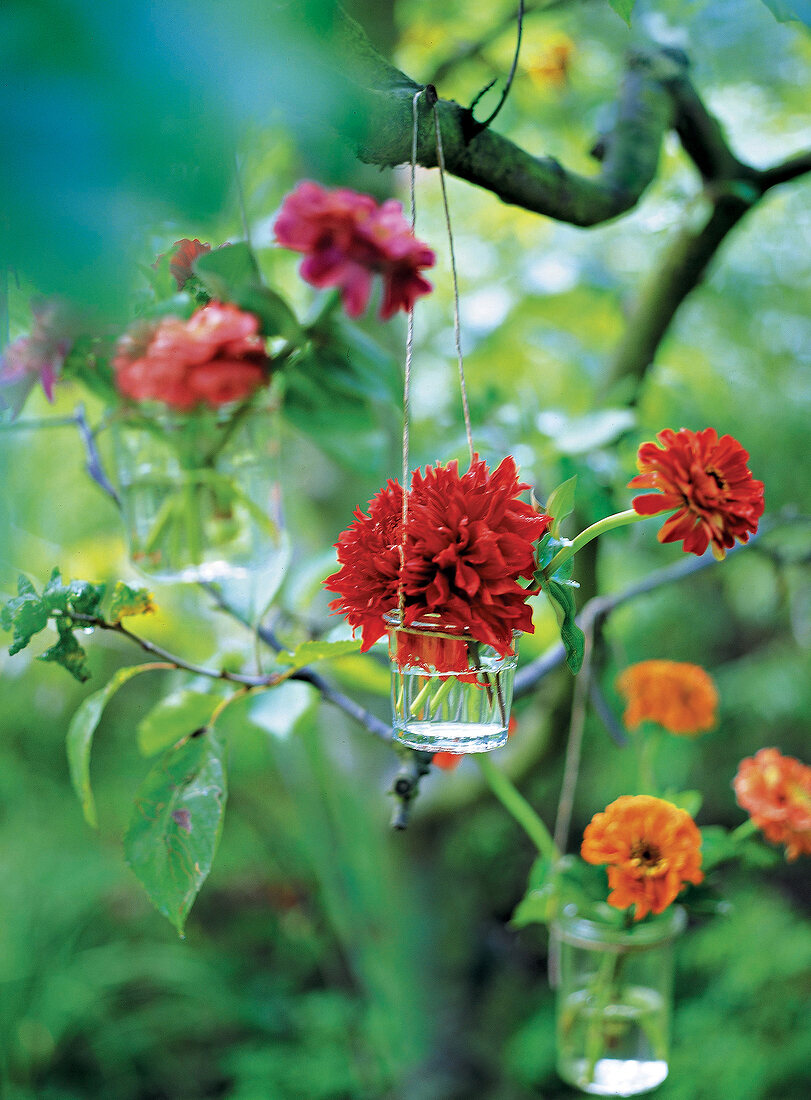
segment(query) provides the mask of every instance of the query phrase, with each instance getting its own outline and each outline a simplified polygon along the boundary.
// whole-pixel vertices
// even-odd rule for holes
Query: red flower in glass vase
[[[802,854],[811,855],[811,768],[795,758],[783,755],[775,748],[762,748],[753,757],[744,759],[740,764],[733,785],[739,805],[748,811],[752,821],[772,843],[786,845],[786,859],[792,861]]]
[[[372,197],[346,189],[328,190],[311,181],[304,181],[285,198],[274,227],[277,240],[282,246],[306,254],[299,271],[303,279],[318,288],[335,287],[340,289],[344,307],[350,316],[358,317],[368,305],[374,274],[382,275],[384,294],[380,310],[381,319],[386,320],[399,310],[411,311],[417,298],[431,291],[431,285],[419,272],[435,263],[435,255],[428,246],[416,239],[403,215],[401,203],[391,199],[379,206]]]
[[[629,487],[652,489],[657,492],[633,498],[633,508],[638,514],[648,516],[676,510],[659,531],[659,542],[683,541],[684,550],[701,556],[710,545],[715,558],[722,559],[738,538],[744,544],[755,531],[764,509],[764,487],[762,482],[754,480],[747,466],[749,455],[735,439],[728,435],[719,438],[714,428],[708,428],[696,433],[683,428],[677,432],[667,429],[657,434],[661,447],[652,442],[643,443],[639,449],[637,463],[640,473],[629,482]]]
[[[368,515],[356,510],[355,521],[336,543],[341,569],[326,580],[324,585],[341,596],[330,605],[345,615],[352,628],[362,628],[365,651],[386,631],[385,615],[397,607],[402,582],[405,628],[434,616],[442,633],[468,631],[476,641],[493,646],[502,656],[512,652],[513,630],[532,632],[532,615],[526,601],[530,591],[517,581],[534,576],[536,543],[552,522],[517,497],[528,486],[519,482],[514,460],[508,456],[492,474],[476,455],[467,472],[460,476],[456,462],[415,471],[408,500],[407,534],[401,583],[402,490],[393,480],[370,503]],[[431,653],[422,652],[418,633],[403,641],[410,659],[417,645],[422,663],[441,656],[435,637],[426,639]],[[455,671],[469,666],[467,658],[459,665],[465,641],[451,638],[444,655]]]
[[[194,313],[187,321],[171,317],[162,319],[156,326],[137,325],[120,340],[113,362],[118,390],[135,401],[155,400],[179,410],[188,410],[202,404],[214,408],[246,398],[267,381],[270,365],[259,330],[258,318],[231,305],[212,302]]]

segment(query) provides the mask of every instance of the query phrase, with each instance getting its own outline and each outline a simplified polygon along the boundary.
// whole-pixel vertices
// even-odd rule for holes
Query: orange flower
[[[584,833],[581,856],[591,864],[607,864],[610,892],[607,903],[622,910],[634,904],[634,920],[640,920],[650,912],[659,914],[672,903],[686,883],[698,884],[704,879],[701,870],[701,834],[689,814],[671,803],[652,796],[621,796],[594,816]]]
[[[733,437],[725,435],[719,439],[715,429],[708,428],[697,433],[683,428],[677,432],[667,429],[658,433],[659,446],[652,442],[643,443],[638,450],[637,463],[640,473],[629,482],[629,487],[652,489],[657,492],[633,498],[632,505],[637,514],[647,516],[668,512],[674,512],[664,523],[658,534],[659,542],[683,541],[684,551],[702,555],[710,544],[714,556],[721,560],[737,539],[744,544],[756,530],[764,509],[764,484],[753,479],[747,465],[749,455]]]
[[[791,861],[801,854],[811,854],[811,768],[795,758],[783,755],[774,747],[760,749],[753,758],[746,758],[740,764],[733,785],[738,803],[749,813],[752,821],[772,843],[786,844],[786,858]]]
[[[718,696],[713,680],[702,667],[689,663],[655,659],[640,662],[630,666],[622,672],[617,681],[617,688],[628,704],[623,717],[627,729],[635,729],[644,721],[653,721],[672,734],[695,736],[712,728],[716,724]]]

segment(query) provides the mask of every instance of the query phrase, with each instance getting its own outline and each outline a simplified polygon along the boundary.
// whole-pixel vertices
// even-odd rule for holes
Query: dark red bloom
[[[519,482],[514,460],[508,456],[491,475],[485,463],[476,456],[467,472],[460,476],[456,462],[415,471],[409,495],[405,562],[402,577],[405,627],[434,614],[453,629],[467,629],[475,640],[493,646],[502,656],[511,653],[513,630],[532,632],[532,614],[525,600],[531,591],[518,583],[519,578],[532,578],[535,568],[535,543],[548,529],[551,518],[537,513],[517,497],[528,486]],[[345,615],[350,625],[363,631],[363,650],[368,649],[385,631],[384,615],[398,606],[402,533],[402,491],[392,480],[370,503],[368,516],[357,510],[355,521],[336,543],[341,569],[326,580],[326,586],[341,595],[331,606]]]
[[[652,442],[643,443],[639,449],[637,463],[640,473],[630,481],[629,487],[653,489],[658,492],[633,498],[633,508],[638,514],[647,516],[676,510],[659,531],[659,542],[683,541],[685,550],[701,556],[710,544],[715,558],[722,559],[738,538],[744,544],[757,529],[758,521],[764,510],[764,487],[762,482],[754,480],[747,466],[749,455],[735,439],[727,434],[719,439],[714,428],[708,428],[697,433],[684,429],[677,432],[667,429],[657,434],[661,447]]]
[[[176,409],[187,410],[201,404],[215,407],[247,397],[267,380],[270,363],[258,332],[258,318],[231,305],[212,302],[194,313],[187,321],[171,317],[163,319],[153,328],[136,327],[120,341],[113,363],[118,388],[124,395],[137,401],[158,400]]]
[[[344,306],[349,316],[358,317],[367,307],[374,274],[383,276],[384,294],[379,316],[385,320],[401,309],[410,311],[418,297],[431,291],[431,285],[420,273],[420,269],[434,265],[435,256],[430,248],[415,238],[397,201],[389,200],[379,206],[372,197],[346,189],[328,190],[313,182],[305,181],[286,197],[274,227],[277,239],[282,246],[306,254],[299,271],[303,279],[319,288],[334,286],[340,289]]]

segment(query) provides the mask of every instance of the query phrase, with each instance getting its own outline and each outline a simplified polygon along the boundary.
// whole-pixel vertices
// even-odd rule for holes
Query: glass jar
[[[399,613],[391,612],[385,618],[388,632],[392,679],[393,730],[396,742],[428,752],[443,751],[460,754],[487,751],[501,747],[507,739],[517,657],[518,633],[514,633],[512,654],[501,657],[494,648],[475,640],[468,630],[441,621],[438,616],[426,616],[423,620],[402,628]]]
[[[660,916],[624,930],[563,912],[554,923],[551,930],[559,945],[560,967],[557,995],[557,1068],[562,1079],[587,1094],[626,1097],[644,1094],[656,1088],[667,1077],[674,960],[673,941],[683,932],[686,922],[684,909],[673,907]]]
[[[254,400],[213,409],[200,408],[183,413],[157,404],[120,415],[111,425],[121,507],[132,562],[147,578],[162,581],[217,581],[246,578],[254,570],[273,569],[273,563],[286,552],[281,523],[281,498],[277,475],[278,440],[267,403]]]

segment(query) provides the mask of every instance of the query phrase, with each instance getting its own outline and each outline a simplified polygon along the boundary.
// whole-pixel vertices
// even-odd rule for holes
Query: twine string
[[[408,512],[410,391],[414,333],[414,309],[408,310],[406,348],[404,373],[403,420],[402,462],[402,496],[401,541],[399,550],[400,566],[398,585],[398,608],[401,625],[404,619],[405,597],[403,584],[404,580],[405,558]],[[410,218],[412,235],[415,231],[416,221],[416,187],[415,183],[418,133],[418,100],[425,90],[421,88],[414,95],[412,101],[412,136],[410,170]]]
[[[465,380],[461,338],[459,295],[457,271],[455,257],[454,244],[445,178],[445,162],[437,104],[434,100],[433,111],[435,127],[437,158],[449,248],[452,279],[454,311],[454,333],[460,386],[465,427],[471,463],[475,460],[468,399]]]

